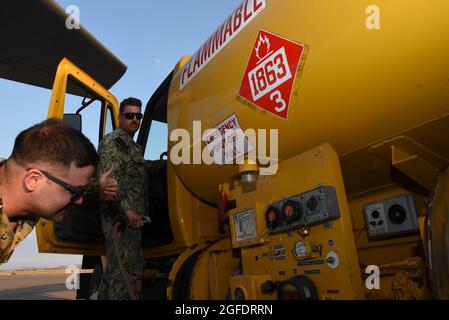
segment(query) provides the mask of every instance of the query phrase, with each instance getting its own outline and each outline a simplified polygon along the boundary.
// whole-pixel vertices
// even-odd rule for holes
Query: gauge
[[[310,251],[310,247],[309,246],[306,242],[302,241],[298,241],[295,245],[294,252],[297,259],[302,260],[306,259],[309,255]]]

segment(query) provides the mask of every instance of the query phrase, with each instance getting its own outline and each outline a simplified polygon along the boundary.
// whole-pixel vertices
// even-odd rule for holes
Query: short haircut
[[[95,148],[88,138],[77,130],[64,124],[59,120],[50,119],[35,125],[21,132],[16,138],[11,158],[20,165],[24,166],[41,162],[54,166],[62,166],[68,169],[74,161],[76,167],[81,168],[91,165],[96,166],[98,163],[98,156]]]
[[[136,106],[141,108],[142,106],[142,101],[136,98],[130,97],[128,98],[123,100],[120,104],[120,113],[121,115],[126,107],[127,106]]]

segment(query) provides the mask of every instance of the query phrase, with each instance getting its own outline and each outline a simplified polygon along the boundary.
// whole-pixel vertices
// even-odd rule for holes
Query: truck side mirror
[[[74,128],[79,131],[82,132],[82,116],[79,114],[64,114],[63,121],[63,123],[69,126]]]

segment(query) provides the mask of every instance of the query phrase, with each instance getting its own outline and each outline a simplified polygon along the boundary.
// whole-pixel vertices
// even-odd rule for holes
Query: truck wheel
[[[189,295],[190,297],[190,283],[192,271],[194,268],[196,262],[203,251],[204,250],[200,250],[190,256],[183,264],[179,270],[176,276],[173,286],[173,300],[190,300]]]

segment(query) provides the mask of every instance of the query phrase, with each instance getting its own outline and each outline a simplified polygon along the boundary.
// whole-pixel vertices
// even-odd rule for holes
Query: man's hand
[[[132,209],[128,209],[127,211],[126,209],[126,215],[129,221],[129,223],[133,228],[137,229],[143,226],[143,216],[139,214],[133,210]]]
[[[106,172],[102,174],[99,181],[100,183],[100,197],[101,199],[110,200],[114,200],[118,194],[119,186],[117,181],[111,177],[117,166],[113,165]]]

